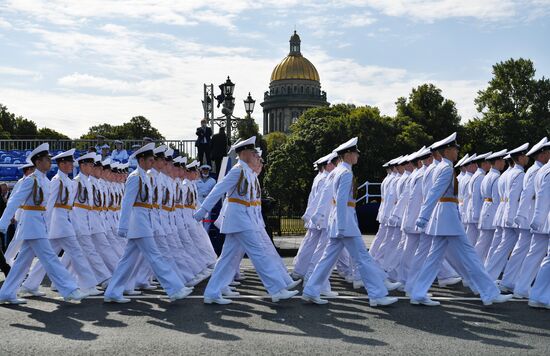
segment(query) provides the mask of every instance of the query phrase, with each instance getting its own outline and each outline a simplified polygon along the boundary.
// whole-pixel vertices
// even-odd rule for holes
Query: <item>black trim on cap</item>
[[[155,158],[159,158],[166,159],[165,154],[166,153],[162,152],[154,153],[154,150],[153,153],[153,154]]]
[[[63,162],[74,162],[74,157],[71,155],[67,156],[66,156],[59,158],[58,158],[54,160],[58,163]]]
[[[86,158],[88,159],[83,159],[78,161],[79,164],[89,163],[93,163],[96,161],[92,158]]]
[[[533,156],[537,154],[542,153],[542,152],[550,150],[550,146],[546,146],[546,148],[544,145],[542,146],[537,150],[530,155]]]
[[[235,149],[235,152],[238,153],[242,152],[243,151],[248,149],[253,150],[255,149],[255,144],[249,144],[247,145],[241,146]]]
[[[360,151],[357,147],[356,145],[336,152],[339,156],[340,155],[350,152],[355,152],[360,153]]]
[[[144,157],[154,156],[154,151],[152,150],[149,150],[141,152],[135,156],[138,159]]]
[[[523,155],[527,155],[529,149],[527,147],[527,149],[519,151],[514,153],[510,153],[510,156],[513,157],[517,157]]]
[[[35,154],[31,157],[31,162],[34,164],[36,161],[37,160],[43,157],[50,156],[49,151],[47,150],[43,150],[45,151],[41,151]]]

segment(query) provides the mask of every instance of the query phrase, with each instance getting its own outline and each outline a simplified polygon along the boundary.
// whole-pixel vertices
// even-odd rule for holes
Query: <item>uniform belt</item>
[[[249,204],[251,204],[251,206],[261,206],[261,200],[255,200],[257,201],[253,201]]]
[[[176,204],[175,207],[177,209],[183,209],[185,206],[181,204]]]
[[[484,201],[487,202],[491,202],[492,204],[493,200],[492,198],[485,198]]]
[[[356,203],[352,201],[348,201],[347,204],[347,206],[355,208],[356,207]],[[332,203],[334,205],[336,205],[336,202],[333,198]]]
[[[196,209],[196,205],[183,205],[183,208],[194,209]]]
[[[72,210],[73,207],[69,205],[65,205],[60,203],[55,203],[54,206],[54,208],[59,208],[68,210]]]
[[[93,206],[92,209],[94,211],[103,211],[103,207],[99,207]]]
[[[109,207],[108,210],[111,211],[116,211],[119,209],[116,207]]]
[[[78,203],[74,203],[73,206],[74,207],[75,207],[87,210],[92,210],[92,207],[88,205]]]
[[[46,211],[46,207],[42,206],[35,206],[21,205],[19,208],[23,210],[32,211]]]
[[[250,208],[251,204],[249,201],[243,200],[236,198],[228,198],[228,202],[230,202],[240,204],[245,206]]]
[[[159,207],[159,204],[154,203],[150,205],[152,206],[151,207],[155,209],[159,209],[160,205]]]
[[[141,202],[135,202],[133,205],[133,207],[139,207],[148,209],[152,209],[153,208],[153,204]]]
[[[170,206],[166,206],[164,205],[163,204],[162,209],[168,212],[174,211],[174,208]]]
[[[459,202],[460,201],[456,198],[452,197],[443,197],[439,199],[439,202],[445,202],[454,203],[458,204]]]

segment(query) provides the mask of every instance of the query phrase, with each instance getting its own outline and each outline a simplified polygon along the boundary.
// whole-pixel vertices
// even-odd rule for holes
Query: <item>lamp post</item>
[[[204,84],[204,98],[202,102],[205,118],[210,121],[210,125],[213,129],[215,123],[218,127],[225,127],[230,141],[231,139],[231,130],[237,128],[239,121],[244,119],[233,115],[235,104],[235,99],[233,95],[235,86],[228,76],[226,81],[218,86],[220,90],[220,95],[214,97],[213,88],[212,84]],[[254,109],[255,101],[249,93],[247,98],[243,101],[247,115],[245,119],[250,119]],[[214,98],[217,102],[217,107],[222,106],[222,112],[223,116],[217,117],[214,116],[214,107],[213,109]]]

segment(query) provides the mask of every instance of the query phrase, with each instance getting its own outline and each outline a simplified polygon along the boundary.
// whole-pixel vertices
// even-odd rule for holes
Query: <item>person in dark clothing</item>
[[[197,148],[199,161],[203,164],[206,162],[206,164],[211,165],[210,152],[211,141],[212,135],[212,129],[206,125],[206,121],[204,118],[201,122],[201,127],[197,128],[196,132],[197,138],[195,145]]]
[[[3,254],[7,248],[7,240],[4,234],[0,233],[0,269],[6,277],[10,269],[10,267],[6,262]],[[8,188],[7,184],[3,183],[0,186],[0,216],[4,212],[9,194]]]
[[[228,147],[230,146],[230,142],[225,132],[225,127],[220,127],[219,132],[212,136],[211,145],[211,158],[215,163],[216,173],[219,173],[221,164],[223,157],[227,155]]]

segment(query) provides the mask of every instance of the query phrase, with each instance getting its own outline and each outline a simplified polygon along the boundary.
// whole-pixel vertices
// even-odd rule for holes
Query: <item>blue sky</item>
[[[332,1],[288,0],[176,1],[158,0],[122,1],[26,0],[0,0],[0,102],[14,112],[35,120],[40,127],[47,126],[77,137],[86,132],[89,126],[105,122],[116,124],[124,122],[134,115],[145,115],[169,139],[191,138],[202,115],[201,100],[203,83],[220,84],[229,74],[236,85],[236,115],[244,115],[242,102],[249,90],[257,101],[254,117],[262,118],[259,103],[268,87],[271,70],[288,52],[288,40],[295,26],[302,39],[302,52],[317,68],[330,102],[377,105],[384,114],[394,115],[396,98],[409,94],[412,87],[427,82],[433,83],[442,89],[445,96],[455,101],[464,121],[476,116],[473,100],[491,77],[491,66],[498,61],[521,57],[533,59],[539,77],[550,76],[550,20],[550,0],[408,0],[348,0]]]

